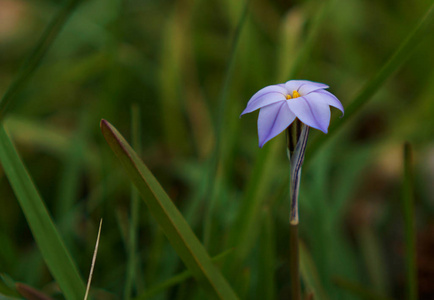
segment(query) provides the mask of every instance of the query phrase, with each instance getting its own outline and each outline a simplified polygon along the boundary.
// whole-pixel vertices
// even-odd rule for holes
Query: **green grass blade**
[[[321,135],[314,139],[307,150],[305,165],[308,160],[309,162],[312,158],[324,144],[332,136],[340,129],[344,128],[347,123],[361,110],[384,83],[405,61],[419,44],[429,36],[432,31],[434,20],[434,3],[424,16],[399,47],[382,67],[379,72],[374,75],[355,98],[348,107],[345,108],[345,117],[338,121],[336,120],[330,124],[328,135]]]
[[[54,214],[56,220],[63,220],[73,208],[77,200],[80,184],[80,178],[83,167],[83,162],[85,147],[86,135],[89,131],[87,127],[88,122],[88,118],[87,114],[83,114],[79,121],[79,127],[76,134],[71,137],[71,145],[68,150],[68,153],[64,159],[64,169],[60,181],[55,213]],[[68,226],[68,231],[73,226]]]
[[[245,0],[245,4],[235,31],[235,34],[232,43],[228,62],[226,68],[225,77],[219,98],[218,114],[216,124],[216,142],[210,162],[210,166],[208,178],[207,187],[205,190],[205,197],[208,197],[210,201],[207,205],[206,215],[204,219],[204,244],[208,246],[211,238],[212,226],[212,220],[213,218],[216,199],[215,188],[218,184],[219,179],[217,173],[219,163],[222,159],[223,130],[225,122],[225,113],[227,108],[229,87],[233,75],[236,53],[243,28],[246,22],[250,0]]]
[[[142,294],[135,298],[135,300],[143,300],[148,299],[164,291],[173,286],[181,283],[186,280],[192,276],[192,274],[190,270],[185,270],[184,272],[180,273],[165,281],[157,285],[146,290],[146,292],[142,293]],[[217,262],[225,257],[233,251],[233,249],[228,249],[230,250],[225,251],[214,257],[212,259],[213,262]]]
[[[305,245],[300,241],[300,267],[301,275],[302,279],[308,290],[314,293],[314,299],[318,300],[322,300],[329,299],[325,292],[319,277],[317,269],[312,258]]]
[[[364,264],[366,268],[370,281],[370,287],[376,292],[383,295],[387,294],[388,287],[387,280],[391,276],[387,276],[387,268],[385,264],[386,260],[382,253],[379,239],[375,233],[367,226],[360,226],[357,232],[358,239],[360,240],[360,247],[362,256],[364,259]]]
[[[175,5],[174,10],[168,14],[167,18],[166,27],[162,34],[161,66],[159,74],[159,88],[162,113],[161,124],[167,145],[172,154],[184,154],[189,153],[190,149],[188,135],[188,131],[184,117],[184,109],[180,92],[183,85],[182,81],[181,66],[183,59],[184,39],[185,31],[188,30],[187,23],[183,20],[184,8],[180,9],[179,5]]]
[[[139,195],[136,189],[132,185],[131,194],[131,199],[130,216],[128,246],[127,248],[128,256],[125,287],[124,292],[124,299],[126,300],[130,299],[133,291],[137,272],[137,245],[139,222],[139,210],[140,208]],[[138,105],[133,105],[131,109],[131,126],[133,146],[139,153],[141,152],[140,137],[140,111]]]
[[[405,234],[406,262],[407,291],[408,295],[407,299],[412,300],[418,299],[417,269],[416,260],[416,242],[415,229],[414,206],[413,174],[412,167],[412,152],[410,144],[406,143],[404,146],[404,180],[403,185],[402,206],[404,218]]]
[[[208,291],[213,295],[221,299],[237,299],[237,297],[218,269],[213,264],[208,254],[193,232],[190,227],[157,180],[126,141],[120,134],[108,121],[101,120],[101,130],[107,142],[121,162],[126,172],[139,191],[147,205],[151,213],[157,221],[175,250],[196,279],[204,289]],[[148,197],[150,191],[154,197]]]
[[[51,218],[30,177],[16,150],[2,125],[0,131],[0,162],[23,211],[41,253],[52,275],[59,285],[66,299],[75,300],[82,299],[85,292],[85,287],[82,279]]]
[[[19,297],[20,296],[18,292],[17,292],[15,288],[14,289],[12,288],[1,279],[3,278],[0,278],[0,298],[1,300],[1,296]]]
[[[357,299],[378,300],[390,300],[393,298],[389,298],[385,296],[380,295],[366,288],[360,284],[355,282],[350,281],[345,278],[342,278],[338,277],[333,279],[334,283],[341,288],[346,290],[350,292],[354,295],[358,297]]]
[[[276,280],[275,276],[276,262],[276,255],[275,242],[276,238],[274,232],[274,225],[272,215],[268,207],[262,211],[263,225],[261,230],[260,239],[259,272],[258,276],[259,278],[258,282],[259,284],[256,295],[258,299],[276,299]]]
[[[81,0],[69,0],[51,21],[40,38],[37,44],[24,63],[17,77],[16,78],[6,91],[0,101],[0,121],[3,120],[7,112],[7,109],[13,97],[20,91],[36,69],[44,56],[56,38],[63,26],[66,22]]]

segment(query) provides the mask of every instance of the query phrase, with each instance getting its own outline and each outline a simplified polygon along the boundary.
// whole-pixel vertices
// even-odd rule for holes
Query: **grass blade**
[[[101,120],[101,130],[107,142],[121,162],[126,172],[139,191],[145,201],[151,213],[155,218],[171,243],[173,247],[197,280],[205,290],[221,299],[237,299],[237,297],[218,269],[213,264],[208,254],[193,232],[190,227],[157,180],[126,141],[120,134],[108,121]],[[150,190],[154,197],[148,197]]]
[[[418,293],[416,255],[416,242],[415,229],[414,206],[413,176],[412,171],[412,152],[410,144],[406,143],[404,146],[404,178],[403,187],[402,206],[404,218],[405,234],[406,261],[407,289],[407,299],[412,300],[418,299]]]
[[[0,161],[22,209],[41,253],[52,275],[59,285],[66,299],[75,300],[82,299],[85,292],[85,287],[82,279],[51,218],[28,173],[17,152],[2,125],[0,131]]]
[[[337,277],[335,278],[334,279],[334,283],[341,288],[346,290],[350,292],[354,295],[358,297],[358,299],[377,300],[390,300],[393,298],[389,298],[385,296],[380,295],[366,288],[358,283],[347,280],[349,279]]]
[[[87,300],[88,298],[89,293],[91,285],[92,278],[96,260],[97,255],[99,246],[102,223],[103,219],[100,220],[99,228],[97,236],[96,243],[92,260],[91,267],[90,271],[86,288],[86,292],[84,298],[84,300]]]
[[[184,272],[180,273],[161,283],[160,283],[155,286],[148,289],[137,297],[136,296],[135,300],[143,300],[148,299],[162,292],[175,285],[179,284],[188,279],[192,276],[191,271],[189,270],[185,270]],[[212,261],[215,262],[221,260],[233,251],[233,249],[229,249],[212,258]]]
[[[9,105],[13,97],[20,91],[36,69],[44,56],[56,38],[63,26],[78,4],[82,0],[70,0],[65,5],[52,20],[40,38],[37,44],[24,63],[17,77],[9,87],[3,96],[0,101],[0,121],[4,119]]]
[[[382,85],[403,63],[411,54],[419,43],[426,39],[426,37],[430,35],[434,21],[434,4],[432,4],[428,11],[412,31],[402,43],[396,51],[382,67],[379,72],[372,77],[361,91],[355,98],[348,107],[345,108],[345,117],[338,122],[331,122],[329,129],[329,133],[326,135],[320,135],[315,138],[307,149],[306,161],[310,161],[313,157],[324,144],[332,136],[340,129],[344,128],[346,123],[350,120],[363,108]]]
[[[222,159],[223,131],[225,120],[225,113],[227,108],[229,87],[233,74],[237,49],[242,31],[246,22],[250,0],[245,0],[245,4],[236,28],[226,69],[224,82],[219,97],[219,103],[216,124],[216,143],[210,161],[210,167],[207,179],[207,183],[206,187],[204,197],[209,197],[209,203],[207,203],[206,214],[204,221],[204,244],[208,247],[210,242],[212,229],[212,221],[216,204],[215,188],[219,183],[220,178],[218,178],[217,173],[219,163]]]
[[[129,300],[132,294],[137,273],[137,245],[139,222],[139,211],[140,207],[139,196],[137,189],[136,190],[132,184],[131,195],[129,231],[128,246],[128,256],[125,287],[124,292],[124,299]],[[140,138],[140,111],[138,105],[134,104],[131,109],[131,126],[133,146],[140,154],[141,149]]]
[[[317,270],[312,258],[309,253],[304,243],[300,242],[300,250],[299,248],[300,256],[300,266],[301,276],[308,290],[314,292],[314,299],[321,300],[329,299],[325,292],[320,280]]]
[[[263,225],[261,230],[260,241],[260,251],[261,255],[259,256],[260,262],[259,268],[258,281],[259,285],[257,289],[257,299],[276,299],[276,280],[275,276],[276,264],[276,251],[274,243],[275,241],[274,227],[272,215],[269,208],[267,207],[262,211]]]

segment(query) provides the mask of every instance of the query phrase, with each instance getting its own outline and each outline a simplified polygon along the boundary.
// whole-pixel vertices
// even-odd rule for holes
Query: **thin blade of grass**
[[[300,242],[300,247],[299,251],[300,255],[300,267],[301,275],[302,279],[308,290],[314,292],[314,299],[319,300],[324,300],[329,299],[323,287],[319,277],[318,272],[313,260],[304,243]]]
[[[216,125],[216,143],[211,157],[207,183],[203,199],[208,196],[209,202],[207,205],[206,215],[204,219],[204,242],[205,246],[208,246],[210,242],[212,229],[212,221],[214,213],[215,203],[217,198],[214,189],[219,183],[220,178],[217,175],[218,165],[222,158],[222,150],[223,130],[225,119],[225,114],[227,107],[229,86],[232,78],[236,53],[242,30],[246,21],[250,0],[245,0],[245,4],[235,31],[231,47],[231,49],[226,69],[224,81],[219,98],[219,104]]]
[[[415,220],[414,215],[414,196],[412,162],[412,151],[410,143],[406,143],[404,146],[404,179],[403,184],[402,207],[404,220],[405,232],[406,265],[407,289],[407,299],[412,300],[418,299],[418,280],[417,275],[416,252]]]
[[[59,285],[66,299],[75,300],[82,299],[85,292],[85,286],[81,277],[51,218],[30,177],[16,150],[2,125],[0,131],[0,162],[23,211],[36,242],[45,261],[52,275]]]
[[[16,289],[13,289],[0,279],[0,295],[14,297],[18,297],[20,296]]]
[[[260,242],[260,253],[259,257],[260,263],[259,268],[260,270],[258,275],[259,277],[258,284],[259,282],[256,295],[258,299],[276,299],[275,269],[276,263],[275,237],[274,232],[274,225],[272,215],[269,208],[267,207],[262,211],[263,225],[261,231]]]
[[[158,294],[163,292],[173,286],[179,284],[188,279],[192,276],[191,270],[187,270],[183,272],[178,274],[167,280],[155,286],[148,289],[146,289],[148,290],[134,299],[136,300],[143,300],[148,299]],[[214,257],[212,259],[213,262],[217,262],[224,258],[225,257],[233,251],[233,249],[228,249],[230,250],[225,251]]]
[[[133,291],[135,279],[137,272],[137,244],[139,221],[139,212],[140,206],[138,190],[132,185],[131,192],[131,198],[130,217],[129,228],[128,251],[128,256],[125,287],[124,294],[124,299],[130,299]],[[141,152],[140,135],[140,113],[138,105],[134,104],[131,109],[131,120],[132,142],[133,146],[139,153]]]
[[[333,280],[336,285],[343,289],[347,290],[357,296],[361,299],[376,300],[391,300],[392,298],[380,295],[366,288],[358,283],[350,281],[344,278],[334,278]]]
[[[225,279],[217,268],[213,264],[208,254],[193,232],[189,225],[163,189],[157,180],[126,141],[120,134],[108,121],[101,120],[101,130],[107,142],[122,164],[126,172],[139,191],[147,205],[151,213],[157,221],[166,235],[175,250],[201,286],[211,294],[221,299],[237,299],[237,297]],[[150,190],[154,197],[148,197]]]
[[[371,288],[376,292],[383,295],[387,295],[387,278],[391,276],[387,276],[387,269],[385,264],[386,260],[382,253],[380,244],[379,239],[371,229],[367,226],[360,226],[357,233],[358,238],[360,241],[360,247],[365,264],[367,272],[369,276]]]
[[[188,131],[184,117],[184,109],[180,92],[182,85],[182,76],[180,71],[183,58],[183,53],[184,33],[187,29],[188,22],[183,19],[183,13],[185,9],[185,2],[175,2],[175,6],[172,12],[168,14],[166,27],[162,35],[163,43],[161,54],[161,70],[159,75],[161,106],[162,111],[161,124],[168,148],[171,153],[175,155],[189,153],[190,149],[188,142]]]
[[[7,110],[12,99],[16,94],[22,90],[24,86],[38,66],[66,22],[81,0],[69,0],[59,11],[50,22],[33,50],[27,58],[22,66],[20,71],[13,82],[6,91],[0,101],[0,121],[4,120]]]
[[[84,112],[79,121],[79,127],[76,134],[71,139],[71,145],[68,150],[68,153],[64,159],[64,168],[63,173],[61,176],[54,215],[57,221],[64,220],[73,208],[75,203],[77,200],[80,189],[79,189],[84,156],[86,136],[87,132],[89,132],[87,125],[88,115]],[[73,224],[64,224],[63,229],[70,232]]]
[[[310,143],[310,145],[307,150],[305,165],[310,162],[310,161],[323,145],[328,141],[340,130],[344,128],[347,123],[365,106],[382,85],[406,60],[419,44],[429,36],[432,31],[434,20],[434,5],[433,3],[427,12],[398,48],[376,74],[368,81],[364,87],[350,104],[345,109],[345,117],[340,120],[334,120],[330,125],[328,135],[320,135]]]
[[[95,265],[97,255],[98,251],[99,244],[101,231],[103,219],[101,219],[100,222],[97,237],[94,252],[92,259],[91,267],[88,279],[85,296],[84,295],[84,300],[87,300],[89,293]]]

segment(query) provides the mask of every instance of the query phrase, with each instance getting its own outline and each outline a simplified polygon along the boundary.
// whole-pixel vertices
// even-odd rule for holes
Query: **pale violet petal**
[[[314,101],[309,101],[304,97],[300,97],[298,98],[292,99],[286,102],[291,111],[293,112],[300,121],[309,126],[320,130],[327,134],[330,119],[330,110],[329,105],[320,101],[312,100]]]
[[[286,100],[286,91],[283,87],[276,85],[272,85],[264,88],[255,93],[249,101],[246,108],[241,114],[242,115],[253,111],[265,106],[281,101]]]
[[[285,83],[286,90],[287,88],[288,93],[292,94],[294,90],[295,90],[300,93],[301,97],[302,96],[306,95],[314,91],[327,88],[330,86],[321,83],[305,80],[291,80]]]
[[[322,97],[318,97],[316,93],[312,93],[308,95],[304,97],[303,97],[307,102],[312,111],[315,118],[321,130],[325,133],[327,133],[330,122],[331,116],[330,108],[328,104],[323,101]],[[315,94],[315,95],[310,97],[311,94]]]
[[[261,108],[258,119],[258,125],[259,147],[262,148],[265,143],[279,134],[287,128],[294,120],[295,116],[290,110],[286,104],[286,101],[281,103],[277,103]]]
[[[310,97],[311,95],[320,94],[323,99],[323,101],[329,105],[334,107],[338,109],[342,112],[342,117],[344,114],[344,109],[342,103],[331,93],[327,91],[323,90],[320,90],[310,94],[308,96]]]
[[[249,101],[248,104],[255,101],[259,98],[266,94],[273,93],[279,93],[285,96],[286,96],[287,92],[285,88],[279,85],[271,85],[261,89],[252,96]]]

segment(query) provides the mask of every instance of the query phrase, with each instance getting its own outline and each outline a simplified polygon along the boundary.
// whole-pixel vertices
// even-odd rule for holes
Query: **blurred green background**
[[[326,83],[346,108],[405,40],[429,9],[432,1],[371,0],[289,1],[180,0],[176,1],[87,0],[79,2],[32,76],[12,97],[4,118],[4,125],[14,142],[83,277],[87,279],[100,218],[104,219],[99,250],[92,285],[96,299],[124,299],[139,296],[186,269],[141,201],[137,211],[139,216],[137,250],[133,276],[127,279],[132,187],[101,134],[98,122],[103,118],[109,120],[130,142],[133,138],[132,119],[140,122],[140,134],[135,148],[178,207],[212,256],[232,249],[218,264],[241,299],[289,299],[288,242],[288,167],[284,134],[280,135],[262,149],[258,148],[256,113],[238,118],[249,98],[262,87],[294,79],[305,79]],[[396,72],[390,72],[378,88],[368,87],[374,95],[361,100],[367,104],[354,110],[348,122],[333,108],[331,122],[337,129],[326,136],[326,143],[315,143],[323,134],[312,129],[302,178],[300,196],[300,236],[306,251],[309,269],[302,274],[305,292],[315,286],[316,299],[406,299],[406,233],[403,206],[403,144],[409,142],[413,150],[414,215],[419,299],[434,299],[434,33],[432,25],[418,39]],[[0,270],[3,282],[23,282],[55,298],[62,299],[38,250],[23,214],[5,175],[0,167]],[[66,1],[30,0],[0,0],[0,96],[6,92],[52,19],[64,5]],[[206,299],[194,281],[189,279],[158,291],[148,299]],[[132,292],[124,292],[128,284]]]

